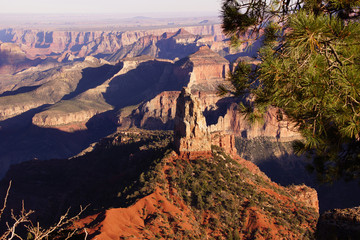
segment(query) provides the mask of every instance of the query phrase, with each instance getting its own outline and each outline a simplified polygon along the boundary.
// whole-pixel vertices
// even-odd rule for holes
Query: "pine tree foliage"
[[[339,0],[327,1],[314,0],[292,1],[224,1],[223,8],[224,21],[223,29],[231,36],[240,34],[249,27],[264,35],[264,45],[259,53],[261,64],[245,74],[236,74],[250,68],[243,63],[239,64],[231,79],[234,89],[220,88],[222,94],[229,93],[237,96],[246,93],[254,96],[255,102],[247,107],[247,112],[262,111],[271,105],[280,108],[287,117],[296,123],[305,140],[294,144],[295,151],[299,153],[306,153],[314,159],[312,169],[317,171],[320,180],[329,181],[342,177],[347,179],[360,178],[360,25],[358,21],[360,13],[360,1]],[[252,20],[239,25],[229,25],[229,18],[237,15],[227,15],[227,9],[235,7],[239,16],[248,15]],[[267,11],[259,15],[252,14],[261,8]],[[256,23],[255,27],[250,24]]]

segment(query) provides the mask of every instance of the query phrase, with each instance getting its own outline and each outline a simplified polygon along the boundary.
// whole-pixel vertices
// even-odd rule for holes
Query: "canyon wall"
[[[173,71],[174,75],[181,73],[189,76],[189,80],[186,85],[190,90],[200,101],[210,132],[223,132],[235,135],[244,138],[251,139],[259,137],[268,137],[285,142],[292,141],[301,137],[293,125],[285,118],[279,121],[279,110],[275,108],[270,108],[264,116],[264,120],[255,124],[251,124],[246,120],[244,115],[239,113],[238,106],[238,99],[230,97],[225,98],[221,97],[217,94],[217,88],[220,84],[229,85],[226,76],[230,69],[230,63],[224,58],[204,45],[196,53],[192,54],[187,57],[176,62]],[[174,116],[176,109],[176,104],[174,100],[179,95],[180,91],[165,91],[152,99],[145,102],[135,111],[129,117],[137,127],[149,129],[172,129]]]
[[[125,47],[136,43],[148,46],[148,43],[153,42],[154,44],[161,39],[168,38],[174,35],[178,30],[178,28],[164,28],[162,29],[131,31],[93,31],[89,32],[73,31],[48,31],[34,30],[6,29],[0,30],[0,41],[5,42],[9,42],[17,44],[23,52],[25,52],[27,57],[33,59],[37,57],[44,58],[50,56],[56,58],[65,53],[71,53],[77,57],[84,57],[89,55],[106,54],[110,55]],[[187,32],[193,36],[181,37],[176,38],[176,44],[183,44],[196,43],[197,39],[201,39],[198,43],[208,43],[225,40],[221,27],[218,23],[217,25],[190,26],[182,28]]]

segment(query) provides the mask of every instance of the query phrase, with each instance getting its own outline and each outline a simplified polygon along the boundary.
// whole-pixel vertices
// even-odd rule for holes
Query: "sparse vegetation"
[[[116,134],[99,142],[95,147],[93,151],[71,161],[80,164],[82,159],[86,160],[90,169],[97,169],[97,174],[111,173],[111,177],[118,179],[110,184],[103,180],[90,182],[97,185],[97,195],[102,196],[95,199],[93,195],[87,195],[88,190],[84,189],[83,196],[72,195],[74,199],[83,198],[93,202],[87,214],[97,213],[115,208],[126,208],[135,206],[139,202],[146,198],[149,203],[138,208],[135,213],[145,225],[141,228],[137,225],[128,224],[128,228],[138,232],[150,238],[171,238],[202,239],[209,237],[216,239],[245,239],[268,238],[277,234],[281,238],[288,238],[293,239],[300,236],[304,239],[310,239],[316,225],[317,213],[312,209],[307,208],[294,200],[284,188],[278,187],[225,154],[221,148],[213,146],[213,157],[194,160],[177,159],[171,149],[172,136],[171,132],[129,131]],[[131,235],[123,235],[123,240]]]
[[[250,0],[246,1],[236,0],[224,0],[222,10],[224,31],[233,41],[234,45],[242,43],[239,39],[247,32],[258,38],[262,35],[263,46],[259,51],[260,64],[252,68],[248,63],[240,62],[229,79],[233,86],[229,88],[219,85],[219,91],[222,95],[228,93],[243,98],[244,101],[239,104],[242,112],[246,114],[249,120],[259,119],[270,106],[279,108],[279,119],[283,118],[296,124],[298,130],[304,138],[294,144],[294,151],[300,154],[306,153],[314,162],[308,169],[316,172],[320,180],[328,182],[342,178],[349,180],[359,178],[360,161],[359,157],[360,149],[359,107],[360,97],[358,90],[360,86],[359,52],[360,28],[359,20],[360,16],[360,1],[336,0],[304,0],[282,1]],[[253,101],[245,100],[250,94]]]
[[[199,221],[204,221],[202,216],[206,213],[210,213],[213,217],[209,218],[205,227],[221,235],[226,236],[230,239],[238,239],[236,232],[242,229],[247,230],[245,226],[252,211],[258,212],[267,216],[267,220],[280,223],[300,235],[306,230],[306,226],[315,224],[317,216],[315,212],[310,210],[306,213],[301,210],[301,206],[293,206],[295,210],[291,210],[284,204],[291,204],[287,201],[281,202],[273,196],[261,190],[261,188],[270,189],[286,197],[290,197],[288,193],[275,187],[258,175],[254,174],[224,153],[220,148],[213,146],[213,159],[199,159],[191,162],[180,160],[176,161],[175,170],[175,176],[174,180],[184,201],[193,208]],[[262,228],[251,234],[253,236],[258,235],[265,236],[269,235],[270,228]],[[243,236],[247,236],[248,232],[242,232]],[[309,220],[309,212],[312,214],[310,223]]]
[[[33,210],[26,210],[23,201],[21,211],[17,214],[11,209],[10,219],[6,219],[6,229],[0,236],[0,240],[9,240],[13,239],[24,240],[38,240],[61,239],[74,239],[74,237],[82,236],[85,240],[87,237],[87,233],[86,229],[81,229],[73,225],[79,219],[81,214],[85,211],[88,206],[84,208],[80,207],[80,211],[76,215],[72,217],[69,216],[69,209],[52,225],[46,228],[42,227],[38,221],[36,224],[32,221],[30,217],[34,212]],[[0,221],[2,217],[5,210],[7,206],[7,202],[9,195],[11,187],[11,180],[9,186],[6,192],[3,202],[3,206],[0,210]]]

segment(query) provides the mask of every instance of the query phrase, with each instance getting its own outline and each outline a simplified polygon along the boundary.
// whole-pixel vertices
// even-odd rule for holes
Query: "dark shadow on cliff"
[[[1,95],[0,93],[0,97],[9,96],[17,95],[18,94],[30,92],[35,90],[41,86],[42,85],[37,85],[39,86],[28,86],[19,88],[13,91],[9,91],[3,92]]]
[[[293,155],[283,156],[279,159],[272,158],[274,159],[259,160],[258,167],[264,172],[274,181],[285,186],[293,184],[300,184],[304,183],[308,186],[315,188],[318,194],[320,213],[322,213],[328,210],[336,208],[350,208],[359,206],[360,192],[360,185],[356,182],[337,181],[332,184],[322,184],[317,182],[315,174],[311,174],[305,169],[306,164],[305,160]],[[280,165],[279,162],[287,161],[294,158],[298,158],[298,160],[289,166]]]
[[[0,50],[0,71],[1,69],[3,73],[11,74],[15,74],[27,69],[31,67],[35,67],[41,64],[43,64],[49,61],[38,58],[32,60],[25,57],[20,56],[20,59],[18,56],[20,55],[10,53],[5,51],[1,52]]]
[[[102,84],[107,80],[113,76],[115,74],[122,69],[123,65],[122,63],[114,66],[112,65],[106,64],[100,67],[94,68],[87,68],[83,69],[82,74],[82,78],[80,79],[78,84],[75,90],[69,94],[64,96],[61,100],[68,100],[75,97],[80,94],[88,90],[96,87]]]
[[[122,75],[115,77],[110,83],[107,92],[103,94],[105,101],[118,109],[128,106],[136,105],[153,98],[158,94],[164,91],[178,91],[189,82],[189,76],[178,75],[174,74],[174,63],[152,60],[146,62],[140,63],[138,67]]]
[[[35,114],[43,111],[48,106],[43,106],[26,112],[16,117],[1,122],[0,139],[0,178],[4,175],[10,165],[35,158],[39,159],[62,158],[73,156],[81,151],[90,144],[115,131],[116,127],[112,120],[117,110],[127,106],[134,105],[151,99],[162,91],[169,90],[180,90],[188,81],[188,72],[186,71],[174,74],[174,64],[155,60],[142,63],[135,69],[117,77],[111,82],[107,92],[104,95],[105,100],[116,108],[112,111],[98,114],[88,121],[86,130],[70,133],[50,128],[42,128],[32,124],[32,119]],[[68,99],[102,83],[121,69],[123,65],[121,64],[115,66],[109,65],[105,65],[99,68],[88,68],[84,70],[82,79],[74,92],[64,97],[64,99]]]
[[[20,209],[22,200],[24,200],[26,209],[35,210],[34,219],[44,225],[51,224],[71,206],[71,214],[75,213],[80,205],[84,206],[91,204],[87,214],[98,213],[104,210],[115,207],[126,207],[132,204],[140,195],[135,196],[135,198],[129,198],[129,194],[135,194],[142,185],[137,181],[141,173],[148,171],[157,159],[161,159],[169,147],[168,143],[171,142],[171,133],[156,133],[153,137],[145,138],[143,133],[141,141],[131,141],[125,144],[121,144],[123,136],[102,139],[93,151],[83,156],[71,159],[33,160],[12,166],[6,176],[0,183],[0,193],[3,194],[10,180],[13,181],[7,209],[13,208],[16,212]],[[154,148],[148,146],[160,140],[164,142]],[[129,138],[128,134],[124,138]]]
[[[169,59],[173,59],[177,58],[179,59],[184,58],[198,51],[200,47],[195,44],[197,43],[185,44],[177,44],[175,39],[171,38],[167,39],[165,39],[159,40],[156,44],[157,48],[159,49],[158,56],[160,58]]]
[[[89,122],[87,130],[73,132],[71,133],[49,128],[42,128],[32,124],[32,118],[35,114],[44,110],[48,106],[44,106],[33,109],[13,118],[0,122],[0,178],[3,177],[10,165],[33,159],[40,159],[63,158],[73,156],[89,146],[89,144],[97,141],[101,138],[106,136],[116,130],[116,126],[107,118],[106,113],[97,115]]]
[[[174,128],[174,119],[171,119],[165,122],[162,122],[160,119],[152,117],[150,117],[146,119],[146,121],[142,124],[141,128],[149,130],[173,130]],[[136,122],[135,120],[135,125],[138,127],[140,127],[140,122]]]
[[[216,102],[216,109],[206,109],[203,113],[206,119],[207,126],[217,124],[220,117],[224,117],[226,114],[231,105],[235,103],[237,103],[241,100],[239,98],[231,97],[225,97]]]
[[[0,41],[5,42],[12,42],[13,36],[14,38],[15,33],[13,33],[12,28],[7,28],[9,29],[4,29],[0,30]]]
[[[306,166],[311,161],[304,156],[298,156],[293,153],[291,142],[278,142],[274,139],[264,138],[248,139],[237,137],[236,140],[236,147],[240,155],[245,159],[254,162],[271,180],[284,186],[295,184],[305,184],[316,189],[318,194],[320,209],[320,213],[335,208],[346,208],[358,206],[360,197],[360,185],[356,182],[350,182],[338,181],[332,184],[322,184],[317,181],[315,174],[310,173],[306,170]]]

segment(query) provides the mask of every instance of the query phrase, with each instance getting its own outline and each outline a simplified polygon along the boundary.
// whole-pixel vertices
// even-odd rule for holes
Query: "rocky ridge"
[[[274,183],[252,163],[240,158],[235,154],[231,157],[221,148],[210,144],[225,146],[233,152],[233,137],[227,137],[222,133],[212,139],[209,133],[199,100],[185,87],[178,98],[176,106],[174,141],[175,151],[171,149],[172,133],[137,130],[121,131],[103,139],[90,150],[72,159],[41,161],[37,160],[13,166],[0,186],[3,190],[9,178],[18,183],[14,188],[8,205],[15,209],[20,199],[24,199],[28,206],[38,211],[35,217],[51,224],[55,216],[52,212],[60,213],[69,206],[92,204],[87,216],[77,222],[76,226],[85,230],[91,239],[111,240],[116,236],[131,239],[159,237],[166,238],[211,238],[274,239],[278,238],[295,239],[311,239],[314,233],[318,215],[318,204],[316,191],[305,186],[285,188]],[[85,170],[84,163],[88,166]],[[46,201],[40,199],[52,199]],[[80,231],[80,237],[84,234]]]
[[[44,62],[43,60],[39,59],[31,59],[27,58],[26,53],[22,50],[18,44],[14,43],[1,43],[0,41],[0,74],[4,75],[5,74],[13,74],[13,73],[21,71],[37,65]]]
[[[210,133],[221,132],[229,133],[246,138],[251,139],[259,137],[269,137],[281,142],[286,142],[301,138],[295,127],[285,118],[279,121],[278,109],[270,108],[264,117],[263,123],[250,124],[238,111],[237,99],[231,98],[223,98],[217,95],[217,86],[220,84],[228,84],[226,81],[226,74],[230,71],[229,62],[205,46],[200,48],[197,52],[175,63],[174,75],[182,71],[184,76],[189,75],[189,79],[186,85],[190,90],[200,101]],[[134,120],[132,124],[142,128],[151,129],[172,129],[176,106],[174,100],[181,91],[165,91],[154,98],[142,104],[129,118]]]
[[[59,57],[61,62],[64,58],[63,54],[70,54],[76,57],[84,57],[97,54],[108,55],[118,54],[117,60],[127,55],[132,56],[143,55],[145,49],[155,44],[162,39],[166,40],[174,36],[174,43],[173,48],[177,45],[198,44],[202,45],[207,43],[210,44],[217,41],[221,42],[225,38],[222,32],[220,25],[204,25],[202,26],[188,26],[179,31],[175,28],[168,28],[151,30],[131,31],[122,32],[112,31],[96,31],[88,32],[66,31],[52,31],[30,30],[6,29],[0,30],[2,38],[2,42],[11,42],[16,44],[25,52],[27,57],[31,59],[38,57],[43,58],[50,56]],[[119,56],[118,50],[125,52],[122,56]],[[170,41],[165,41],[168,45]],[[113,56],[109,58],[115,60]],[[133,53],[130,53],[131,48]]]
[[[76,124],[84,126],[90,119],[96,115],[101,114],[114,109],[122,108],[138,104],[149,96],[153,95],[152,91],[157,92],[157,88],[161,88],[162,83],[158,80],[163,78],[164,72],[173,62],[167,60],[155,59],[150,57],[142,56],[143,57],[127,58],[112,67],[105,75],[101,76],[104,80],[97,85],[90,87],[79,94],[69,99],[64,100],[55,104],[44,111],[37,114],[33,117],[33,124],[43,127],[57,128],[65,130],[67,125],[72,124]]]
[[[44,74],[38,75],[34,82],[41,85],[34,86],[35,88],[28,91],[20,92],[19,94],[7,95],[0,97],[0,120],[5,120],[21,114],[29,110],[48,104],[53,104],[61,100],[64,96],[73,92],[77,86],[82,77],[82,71],[86,68],[90,69],[104,65],[100,60],[88,59],[83,62],[71,64],[71,65],[53,69]],[[24,75],[32,75],[34,72],[28,72]]]
[[[101,140],[91,151],[72,159],[41,161],[33,161],[13,166],[6,177],[0,184],[0,191],[6,190],[8,178],[17,183],[13,188],[8,204],[16,212],[23,199],[27,208],[35,209],[37,222],[50,224],[69,206],[86,205],[91,202],[87,214],[75,225],[80,228],[79,237],[84,238],[82,229],[86,228],[89,239],[111,240],[116,236],[131,239],[154,238],[229,238],[234,236],[243,239],[311,239],[314,233],[318,215],[316,208],[308,202],[300,199],[296,190],[282,187],[274,183],[252,163],[238,157],[230,157],[220,148],[213,145],[210,155],[191,159],[183,158],[170,148],[171,133],[157,131],[132,130],[119,132]],[[305,190],[316,198],[316,192],[309,188]]]
[[[360,235],[360,207],[353,207],[355,208],[339,209],[335,209],[327,211],[320,216],[318,226],[317,235],[318,239],[322,240],[329,239],[359,239]]]

